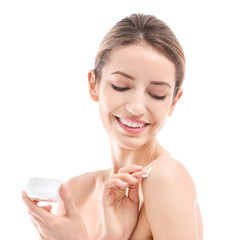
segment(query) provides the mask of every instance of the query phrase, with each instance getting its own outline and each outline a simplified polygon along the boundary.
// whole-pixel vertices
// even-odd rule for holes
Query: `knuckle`
[[[122,173],[124,170],[124,168],[120,168],[118,171],[118,173]]]
[[[119,178],[119,175],[115,175],[117,174],[114,175],[113,174],[109,180],[109,182],[115,181],[114,180]]]
[[[117,174],[112,174],[110,178],[113,179],[117,177],[119,175]]]
[[[128,172],[128,168],[130,168],[130,164],[129,166],[125,166],[120,168],[118,171],[118,173],[121,173]]]

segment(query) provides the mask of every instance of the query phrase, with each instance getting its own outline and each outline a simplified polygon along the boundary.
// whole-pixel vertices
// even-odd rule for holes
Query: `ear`
[[[182,95],[183,93],[183,89],[179,89],[176,96],[173,100],[172,104],[170,108],[168,116],[172,116],[173,112],[175,108],[176,104]]]
[[[98,101],[99,101],[98,87],[98,83],[97,83],[95,78],[95,74],[93,70],[91,70],[90,72],[89,70],[88,77],[88,84],[90,96],[92,100],[97,102]]]

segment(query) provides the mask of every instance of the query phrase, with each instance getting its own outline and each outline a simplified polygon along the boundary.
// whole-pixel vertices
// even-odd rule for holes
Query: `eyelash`
[[[128,90],[130,88],[121,88],[116,86],[112,84],[112,87],[114,90],[122,92]]]
[[[161,96],[150,94],[151,97],[157,100],[165,100],[166,96]]]
[[[114,90],[118,91],[123,92],[130,89],[131,88],[126,87],[128,88],[121,88],[116,86],[112,84],[113,85],[111,85]],[[150,94],[149,94],[151,97],[157,100],[165,100],[166,96],[161,96]]]

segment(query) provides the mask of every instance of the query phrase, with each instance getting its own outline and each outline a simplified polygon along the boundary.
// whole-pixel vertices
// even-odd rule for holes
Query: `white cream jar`
[[[27,196],[32,199],[42,201],[58,201],[60,200],[59,189],[62,183],[63,185],[64,181],[54,179],[44,178],[30,178],[27,183],[26,190]]]

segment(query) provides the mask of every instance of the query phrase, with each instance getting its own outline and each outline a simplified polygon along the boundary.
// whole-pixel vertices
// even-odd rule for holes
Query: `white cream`
[[[144,178],[148,178],[150,172],[152,168],[151,166],[147,171],[147,174],[141,176]]]

